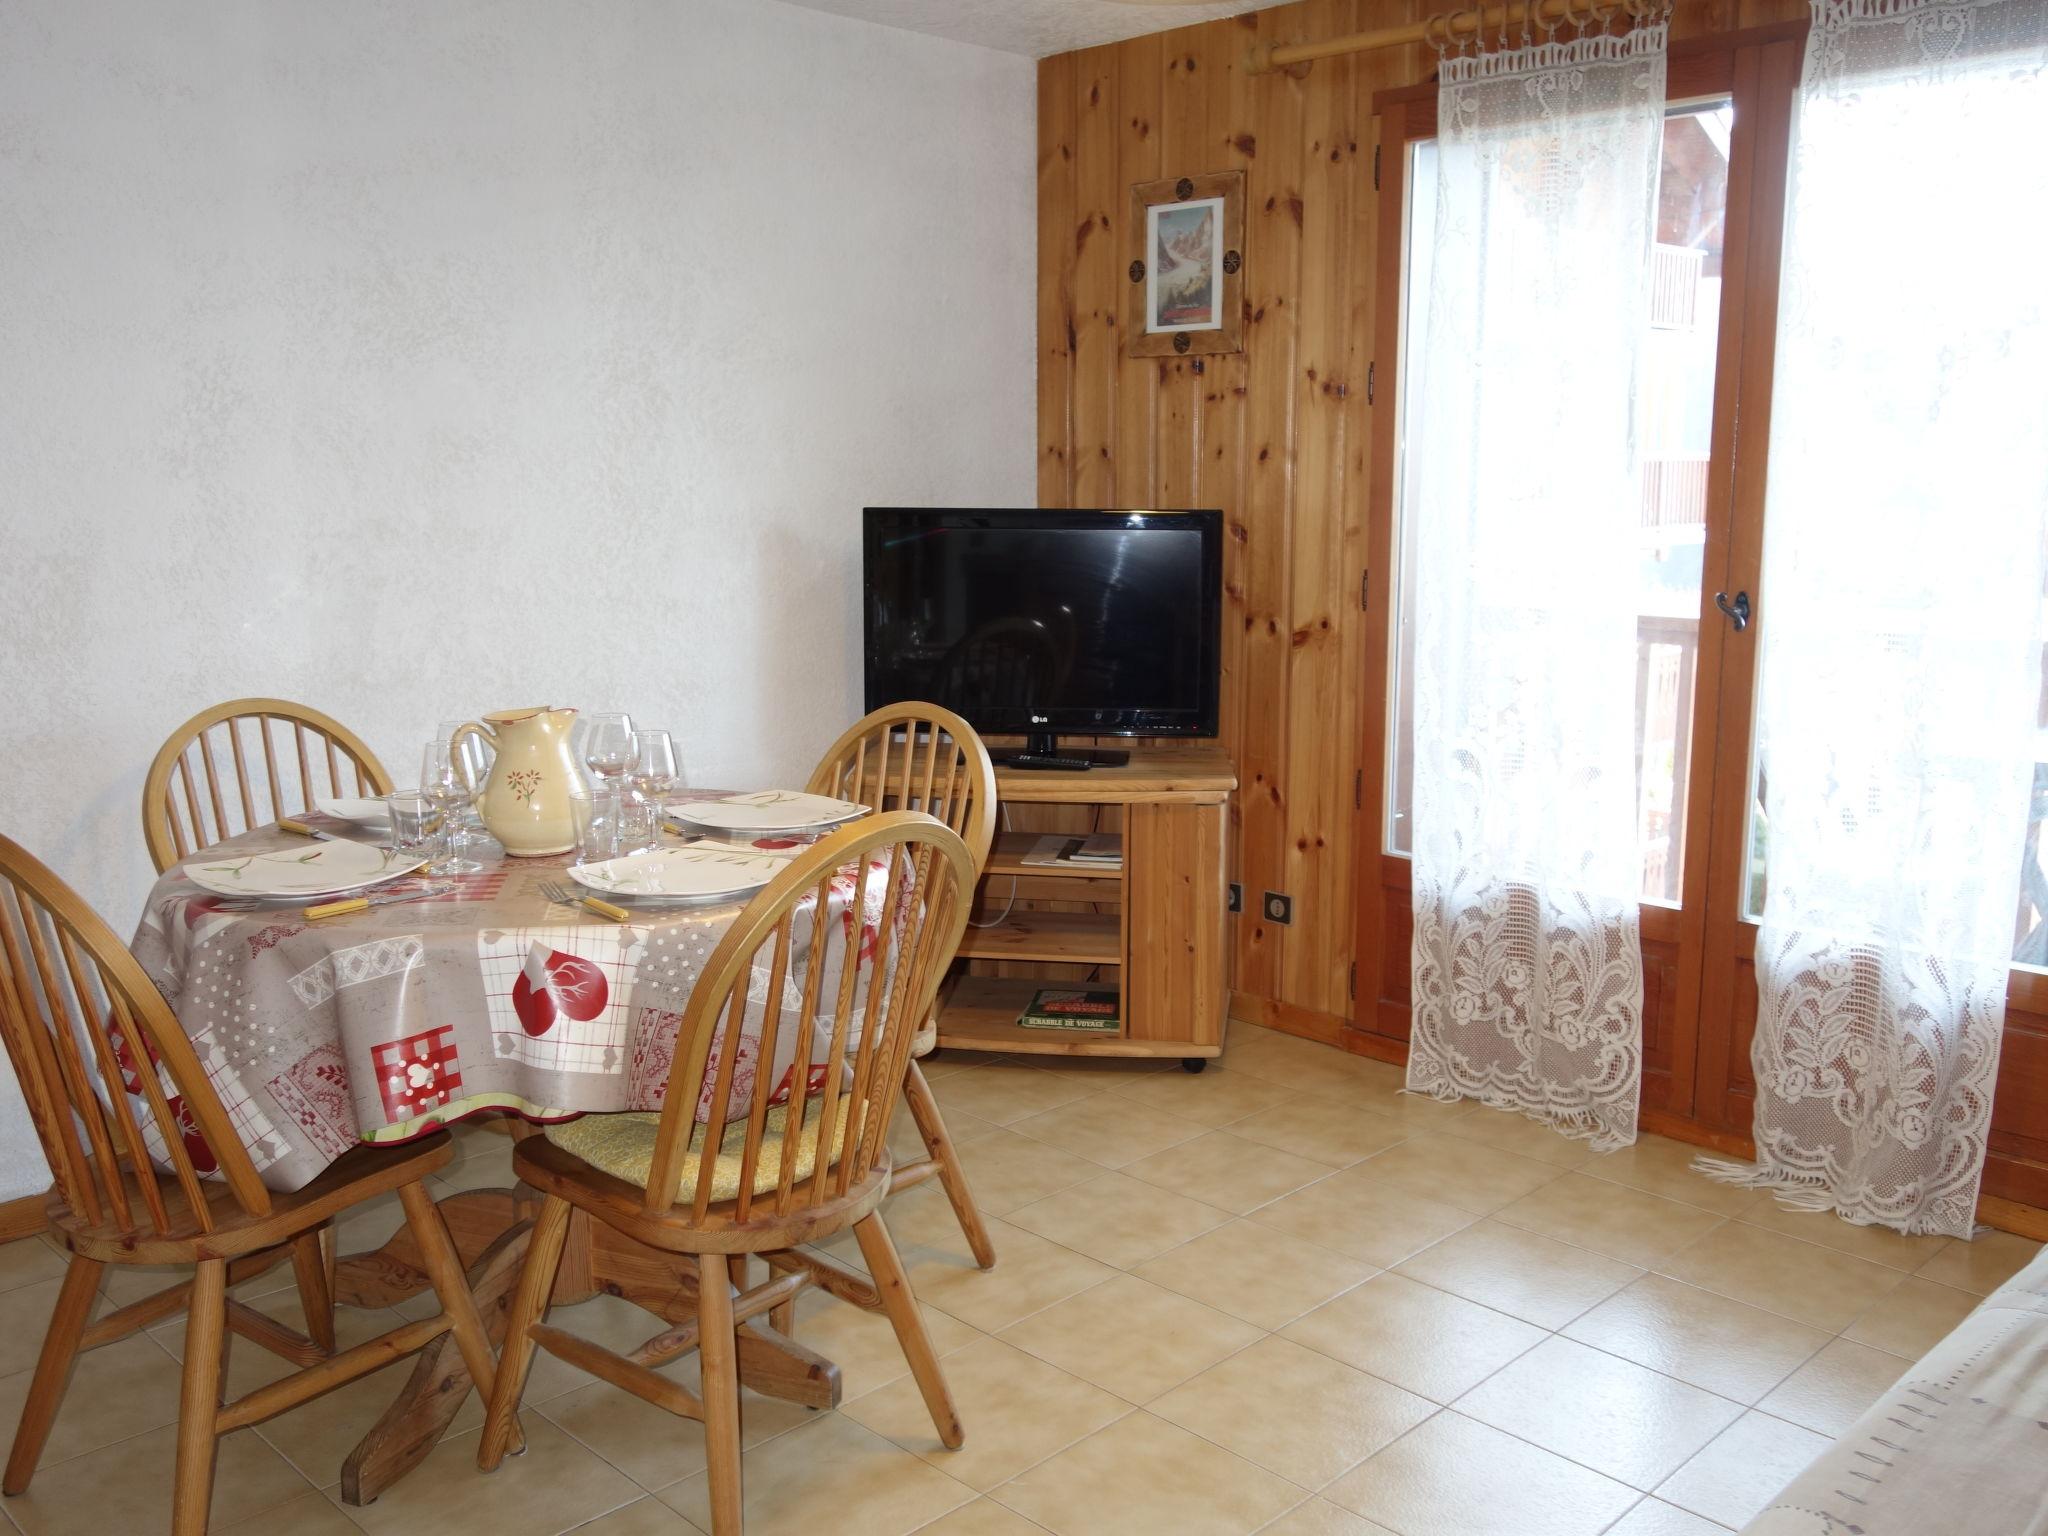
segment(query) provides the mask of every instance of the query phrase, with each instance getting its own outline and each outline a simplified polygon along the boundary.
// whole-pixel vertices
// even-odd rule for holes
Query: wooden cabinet
[[[1226,845],[1228,801],[1237,781],[1222,748],[1204,744],[1134,749],[1129,765],[1078,772],[997,770],[1004,825],[991,856],[976,917],[961,946],[962,965],[940,1009],[941,1046],[1038,1054],[1177,1057],[1193,1063],[1221,1053],[1227,1008]],[[1040,987],[1062,983],[1120,990],[1121,1027],[1115,1036],[1023,1029],[1015,1021]],[[1122,867],[1095,871],[1052,870],[1022,862],[1042,831],[1009,825],[1027,822],[1047,832],[1070,831],[1077,809],[1089,826],[1121,828]]]

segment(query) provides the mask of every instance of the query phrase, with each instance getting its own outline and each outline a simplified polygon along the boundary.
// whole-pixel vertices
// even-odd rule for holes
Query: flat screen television
[[[868,710],[910,699],[945,705],[983,733],[1026,735],[1026,749],[996,755],[1025,767],[1034,760],[1121,762],[1128,754],[1059,749],[1057,734],[1214,737],[1218,729],[1223,522],[1219,512],[867,509],[864,528],[865,697]]]

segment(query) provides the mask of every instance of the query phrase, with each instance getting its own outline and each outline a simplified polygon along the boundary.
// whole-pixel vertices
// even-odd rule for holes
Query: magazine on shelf
[[[1048,835],[1039,837],[1029,852],[1022,856],[1021,862],[1027,865],[1055,868],[1085,868],[1096,871],[1119,869],[1122,861],[1120,835],[1112,833],[1082,837],[1070,835]]]

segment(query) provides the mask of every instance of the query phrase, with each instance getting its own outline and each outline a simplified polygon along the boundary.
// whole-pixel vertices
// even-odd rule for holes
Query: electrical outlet
[[[1264,894],[1263,910],[1266,920],[1279,925],[1291,925],[1292,896],[1267,890]]]
[[[1227,912],[1231,914],[1239,914],[1242,910],[1243,889],[1241,884],[1236,882],[1230,882],[1227,888]]]

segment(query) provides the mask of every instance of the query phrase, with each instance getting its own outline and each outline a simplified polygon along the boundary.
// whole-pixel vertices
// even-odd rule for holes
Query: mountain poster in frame
[[[1130,226],[1137,248],[1128,268],[1129,295],[1124,353],[1136,357],[1241,352],[1243,325],[1242,271],[1244,173],[1232,171],[1143,183],[1132,187]]]

